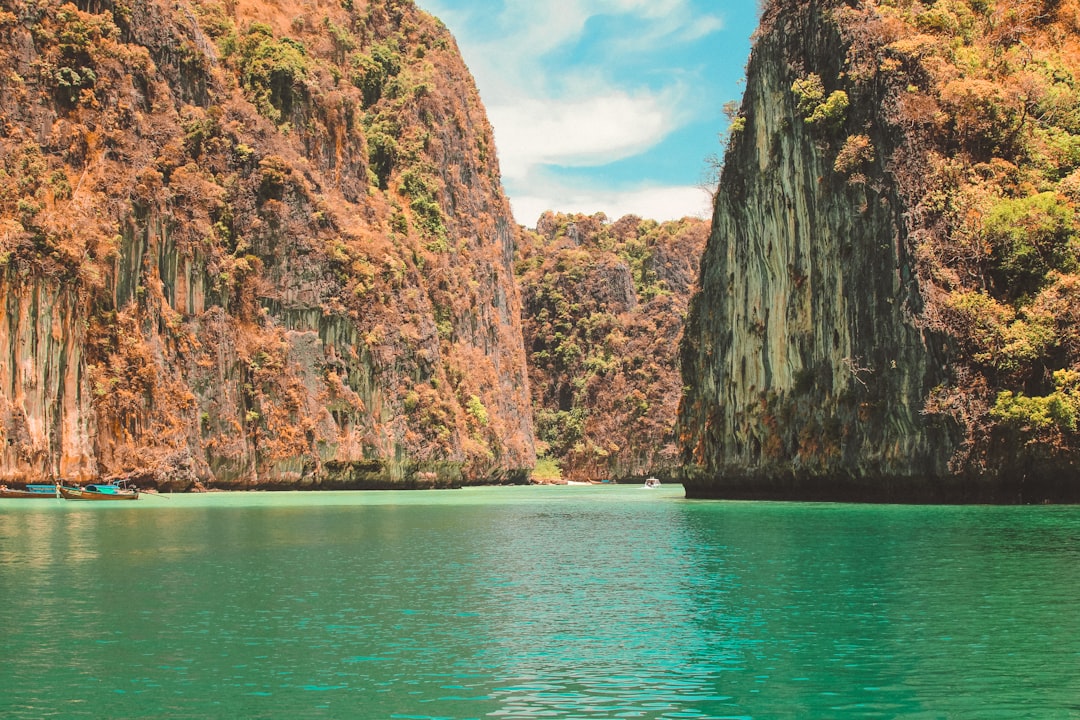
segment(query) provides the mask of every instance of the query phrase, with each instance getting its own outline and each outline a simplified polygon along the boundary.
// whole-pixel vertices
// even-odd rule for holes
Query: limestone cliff
[[[540,449],[560,467],[563,479],[639,481],[650,475],[671,479],[679,465],[673,427],[681,385],[677,364],[677,349],[686,309],[707,231],[707,223],[697,217],[661,223],[629,215],[611,223],[603,214],[590,216],[544,213],[533,232],[524,233],[516,269],[522,292],[526,348]]]
[[[523,480],[534,461],[528,390],[512,261],[516,232],[501,186],[490,126],[451,35],[407,0],[273,2],[257,0],[78,0],[3,0],[0,4],[0,287],[7,304],[0,321],[0,480],[131,476],[146,484],[183,489],[198,481],[223,487],[406,487]]]
[[[1032,184],[997,185],[976,198],[973,179],[1019,166],[1018,151],[1004,141],[1008,132],[1024,138],[1021,111],[1034,109],[1035,96],[1001,99],[1005,108],[1015,102],[1017,126],[1007,131],[988,117],[1001,108],[957,100],[959,79],[1006,77],[1016,46],[1033,37],[1027,30],[1005,44],[996,33],[1014,20],[1015,3],[888,3],[779,0],[767,6],[749,65],[745,97],[734,124],[716,199],[712,230],[702,262],[700,292],[693,300],[682,350],[684,386],[679,424],[689,496],[932,501],[988,500],[1009,502],[1077,498],[1078,491],[1060,472],[1077,455],[1057,452],[1055,462],[998,414],[994,391],[1046,391],[1053,369],[1075,365],[1075,357],[1026,357],[1026,371],[1009,377],[964,339],[979,320],[954,321],[971,296],[992,297],[993,250],[966,265],[962,261],[987,234],[992,205],[1006,195],[1033,195]],[[1052,184],[1075,170],[1077,158],[1064,158],[1040,182]],[[977,121],[984,134],[999,133],[1004,139],[993,144],[971,131]],[[1061,282],[1049,272],[1036,291]],[[1041,136],[1033,131],[1029,153]]]

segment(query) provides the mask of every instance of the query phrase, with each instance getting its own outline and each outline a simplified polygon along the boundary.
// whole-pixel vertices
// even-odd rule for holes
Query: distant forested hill
[[[516,268],[523,300],[525,341],[540,450],[559,463],[565,478],[581,480],[628,479],[654,474],[669,477],[676,468],[677,454],[673,428],[681,387],[677,364],[677,349],[688,299],[692,290],[709,224],[693,217],[663,224],[629,215],[611,223],[603,214],[590,216],[547,213],[540,218],[535,232],[525,232]]]

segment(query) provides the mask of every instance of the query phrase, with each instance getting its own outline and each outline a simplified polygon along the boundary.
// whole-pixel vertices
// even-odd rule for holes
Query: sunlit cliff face
[[[673,431],[681,384],[677,363],[677,347],[708,224],[694,217],[663,224],[630,215],[612,222],[601,214],[592,216],[545,213],[535,231],[524,233],[517,268],[524,310],[523,323],[538,437],[547,455],[559,464],[564,478],[579,480],[642,480],[652,474],[668,478],[676,472],[678,460]]]
[[[0,115],[0,256],[7,313],[0,323],[0,411],[4,420],[0,476],[9,479],[127,475],[158,485],[425,486],[523,478],[535,460],[518,301],[511,265],[516,232],[502,191],[490,127],[452,38],[436,20],[403,3],[150,2],[10,3],[0,15]]]
[[[1080,125],[1059,115],[1026,120],[1011,114],[1013,90],[1035,82],[1042,105],[1057,107],[1052,95],[1077,91],[1045,75],[1040,81],[1002,66],[995,54],[1020,52],[1005,27],[1032,43],[1046,67],[1074,68],[1072,42],[1054,44],[1047,39],[1075,20],[1075,6],[1047,17],[1041,30],[1017,21],[1023,6],[1005,3],[993,10],[959,2],[932,18],[914,5],[815,6],[779,1],[767,9],[748,71],[746,96],[734,129],[717,198],[713,230],[702,262],[701,291],[693,301],[682,351],[684,394],[679,422],[688,494],[752,497],[813,497],[839,499],[1027,501],[1076,495],[1060,482],[1060,468],[1075,456],[1070,406],[1071,369],[1076,363],[1069,332],[1075,263],[1049,251],[1035,268],[1020,260],[1025,242],[1048,250],[1080,239],[1076,196],[1069,183],[1077,163],[1045,145],[1045,137],[1080,134]],[[1040,403],[1064,407],[1060,421],[1042,421],[1033,411]],[[990,117],[1014,117],[1017,136],[1006,139]],[[969,62],[960,63],[946,50],[952,42],[965,46]],[[1008,216],[1023,230],[1005,232],[999,219]],[[1052,161],[1031,163],[1032,151]],[[1057,188],[1052,199],[1042,199],[1046,187]]]

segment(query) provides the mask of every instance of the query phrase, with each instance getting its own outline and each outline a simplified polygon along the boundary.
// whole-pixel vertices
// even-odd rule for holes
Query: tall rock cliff
[[[610,223],[602,213],[593,216],[546,213],[538,220],[536,232],[524,232],[516,270],[522,291],[526,348],[540,450],[558,464],[563,478],[571,480],[642,480],[649,475],[673,478],[679,463],[673,428],[681,389],[677,351],[685,314],[708,229],[706,221],[692,218],[660,223],[630,215]]]
[[[700,281],[681,352],[685,387],[679,423],[689,496],[878,500],[1026,502],[1080,497],[1068,471],[1076,465],[1076,354],[1069,343],[1077,264],[1076,170],[1080,162],[1080,118],[1069,107],[1076,97],[1076,4],[1069,2],[833,2],[829,0],[779,0],[767,6],[751,58],[742,108],[732,127]],[[1010,211],[1016,232],[1002,229]]]
[[[523,480],[534,459],[528,388],[512,262],[516,232],[501,186],[490,126],[452,38],[441,24],[405,0],[275,2],[270,0],[78,0],[3,0],[0,4],[0,290],[7,306],[0,318],[0,480],[128,476],[156,486],[404,487]]]

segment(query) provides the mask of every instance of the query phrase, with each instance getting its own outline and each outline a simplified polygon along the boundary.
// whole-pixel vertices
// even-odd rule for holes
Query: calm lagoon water
[[[925,507],[699,502],[683,500],[681,487],[574,486],[375,493],[255,493],[141,498],[137,503],[98,504],[57,501],[0,501],[0,717],[9,718],[993,718],[1080,718],[1080,507]]]

